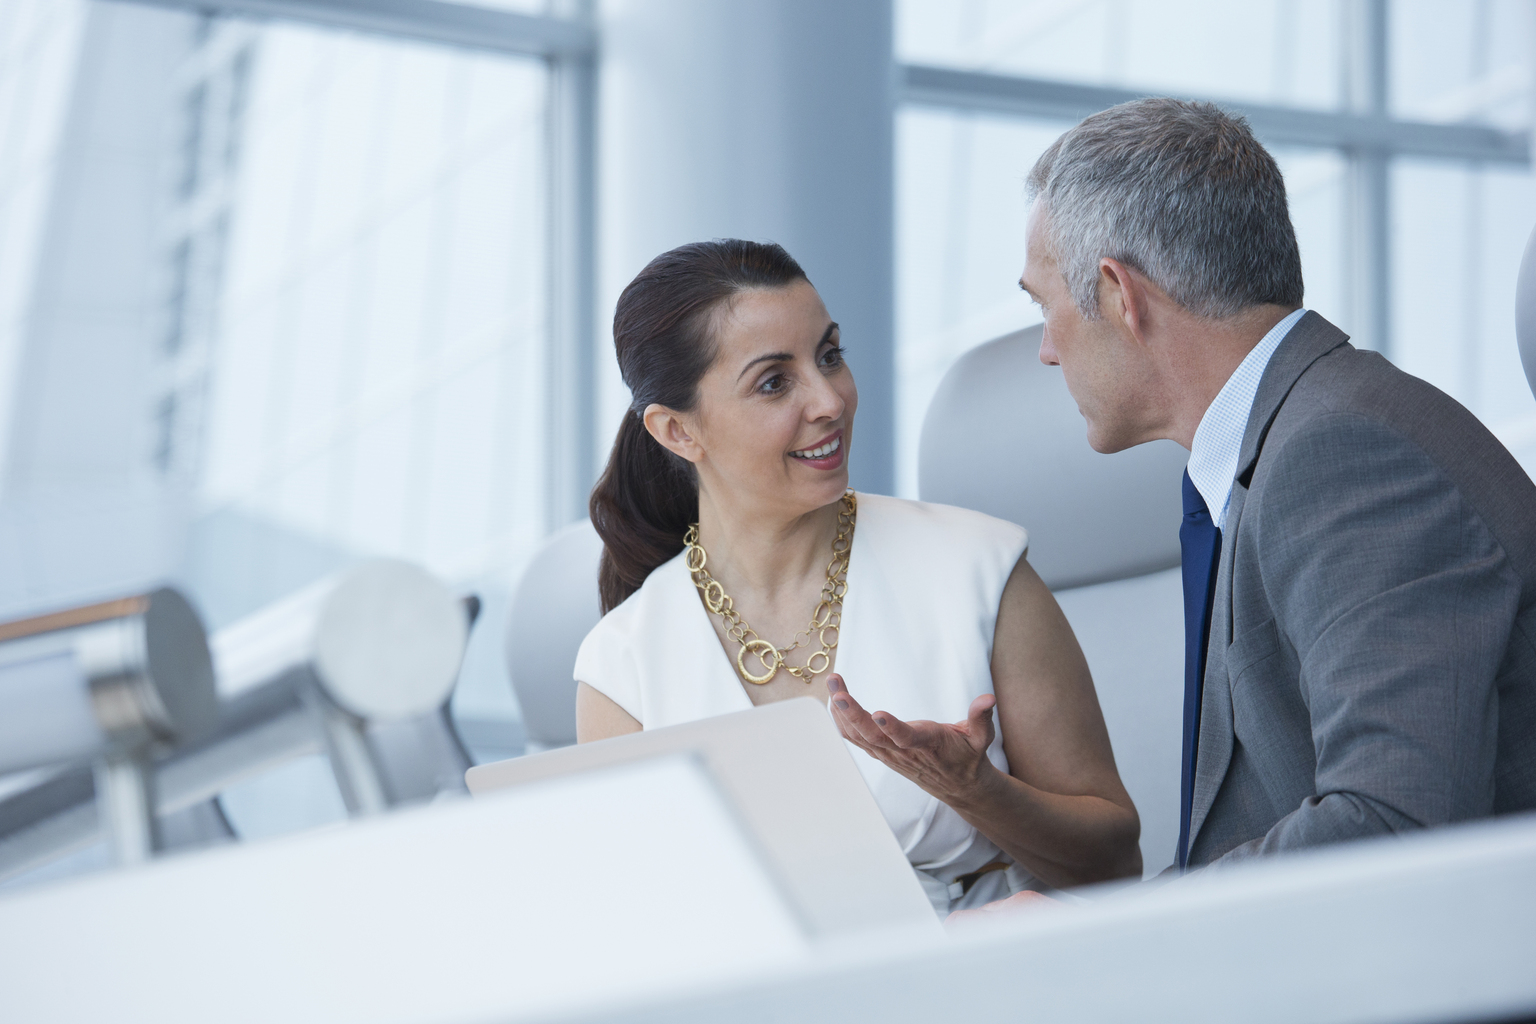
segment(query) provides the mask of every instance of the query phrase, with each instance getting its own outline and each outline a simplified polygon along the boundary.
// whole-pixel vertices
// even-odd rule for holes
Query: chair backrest
[[[919,490],[923,500],[975,509],[1026,526],[1030,533],[1030,562],[1053,590],[1130,577],[1176,566],[1181,562],[1177,532],[1182,513],[1180,480],[1188,453],[1172,441],[1158,441],[1105,457],[1087,443],[1084,422],[1058,370],[1037,360],[1042,328],[1036,325],[981,345],[962,356],[942,380],[925,419],[920,441]]]
[[[941,382],[924,424],[920,447],[919,484],[922,499],[972,508],[1024,525],[1030,532],[1030,562],[1054,591],[1088,659],[1122,779],[1141,813],[1144,869],[1153,874],[1171,862],[1178,830],[1183,667],[1182,599],[1178,529],[1182,514],[1180,479],[1188,454],[1174,442],[1160,441],[1110,456],[1095,453],[1087,443],[1084,421],[1058,370],[1038,362],[1041,328],[1037,326],[997,339],[962,356]]]
[[[1518,274],[1516,296],[1516,332],[1520,354],[1528,382],[1534,394],[1536,394],[1536,230],[1534,230],[1527,244]]]
[[[572,674],[579,645],[601,617],[596,578],[602,543],[589,521],[584,520],[555,532],[531,560],[514,589],[505,635],[505,652],[510,678],[521,708],[531,751],[575,743],[575,685]]]

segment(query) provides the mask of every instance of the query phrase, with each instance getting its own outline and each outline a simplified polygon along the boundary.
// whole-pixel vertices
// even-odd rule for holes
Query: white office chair
[[[521,707],[530,753],[575,742],[575,684],[571,675],[580,643],[601,618],[596,579],[602,543],[589,521],[583,520],[553,533],[529,564],[514,589],[505,636],[505,654],[513,688]]]
[[[1152,875],[1173,861],[1178,829],[1184,647],[1180,563],[1181,477],[1188,453],[1171,441],[1159,441],[1110,456],[1095,453],[1087,443],[1084,422],[1058,370],[1037,360],[1042,328],[1037,325],[987,343],[961,357],[942,380],[924,421],[919,452],[919,491],[923,500],[972,508],[1026,526],[1030,535],[1029,561],[1055,593],[1081,643],[1094,678],[1121,776],[1141,815],[1144,869]]]
[[[1519,349],[1526,376],[1532,391],[1536,395],[1536,230],[1533,230],[1527,245],[1518,274],[1516,297],[1516,330]]]

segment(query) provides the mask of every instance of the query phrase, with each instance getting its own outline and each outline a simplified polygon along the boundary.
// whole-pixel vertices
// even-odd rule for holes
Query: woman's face
[[[843,359],[838,325],[832,321],[815,287],[803,280],[782,288],[744,290],[718,311],[712,324],[717,356],[699,384],[699,401],[691,413],[676,415],[682,432],[692,444],[682,449],[668,445],[696,464],[702,488],[719,503],[798,516],[836,501],[848,486],[848,457],[858,393],[851,372]]]

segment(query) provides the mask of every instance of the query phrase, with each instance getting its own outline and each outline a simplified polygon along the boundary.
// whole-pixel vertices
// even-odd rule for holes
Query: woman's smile
[[[840,467],[844,461],[843,438],[843,430],[838,430],[828,437],[807,448],[790,452],[791,457],[816,469],[823,470],[834,470]]]

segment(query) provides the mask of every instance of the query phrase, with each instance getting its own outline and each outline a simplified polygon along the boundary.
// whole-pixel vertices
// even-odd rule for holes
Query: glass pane
[[[897,493],[916,498],[918,442],[924,414],[942,377],[954,360],[970,348],[1041,320],[1036,309],[1016,285],[1023,269],[1026,213],[1024,181],[1035,160],[1068,125],[1020,121],[913,109],[900,112],[897,121]]]
[[[169,464],[195,476],[204,527],[193,575],[211,619],[225,621],[358,554],[411,559],[456,582],[504,570],[542,536],[545,297],[544,64],[292,25],[215,24],[189,59],[178,187],[186,233],[172,244],[168,354],[179,364],[177,403],[163,411]],[[201,416],[183,413],[190,400],[205,403]]]
[[[1347,331],[1351,320],[1349,268],[1347,262],[1347,224],[1348,163],[1341,154],[1330,151],[1275,148],[1273,152],[1285,178],[1291,218],[1301,254],[1305,289],[1304,304]]]
[[[24,321],[40,250],[57,149],[61,140],[74,67],[74,57],[84,20],[83,4],[51,0],[13,0],[0,6],[0,226],[0,352],[7,363],[23,344]],[[10,367],[0,362],[4,369],[0,384],[9,387]],[[0,426],[0,448],[7,441]]]
[[[1473,0],[1455,5],[1426,0],[1397,0],[1389,6],[1392,112],[1398,117],[1439,122],[1478,121],[1520,130],[1530,123],[1531,37],[1536,28],[1530,5],[1522,0]]]
[[[1260,0],[1239,4],[1216,0],[899,0],[897,7],[897,54],[899,60],[1175,94],[1330,109],[1340,104],[1340,51],[1343,23],[1334,0]]]
[[[1514,298],[1517,273],[1531,227],[1536,223],[1536,188],[1530,172],[1470,167],[1418,161],[1401,161],[1393,171],[1392,361],[1457,398],[1510,444],[1530,469],[1536,466],[1536,407],[1521,366],[1514,334]]]

